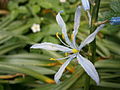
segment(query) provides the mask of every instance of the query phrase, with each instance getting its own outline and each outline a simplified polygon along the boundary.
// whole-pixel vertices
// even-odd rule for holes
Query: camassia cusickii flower
[[[75,57],[78,62],[83,68],[88,75],[98,84],[99,84],[99,76],[94,66],[88,59],[84,57],[80,54],[80,50],[88,44],[92,42],[95,38],[96,34],[104,27],[104,24],[101,25],[92,33],[82,42],[81,43],[80,45],[77,45],[76,41],[76,37],[80,23],[81,10],[81,6],[78,6],[75,13],[74,24],[74,28],[73,32],[71,36],[72,36],[72,40],[71,42],[67,34],[66,25],[62,18],[60,14],[62,12],[60,12],[56,15],[56,19],[58,24],[62,30],[62,34],[64,35],[65,42],[63,42],[61,38],[60,38],[57,33],[58,40],[59,39],[63,44],[63,46],[61,45],[51,43],[47,42],[42,43],[38,44],[34,44],[31,48],[38,49],[42,49],[56,51],[61,51],[65,53],[67,53],[71,54],[63,58],[56,59],[56,60],[60,60],[67,59],[67,60],[60,68],[56,74],[55,73],[54,79],[58,84],[59,80],[61,77],[65,69],[72,59],[73,60]],[[51,58],[51,60],[54,60],[54,58]]]

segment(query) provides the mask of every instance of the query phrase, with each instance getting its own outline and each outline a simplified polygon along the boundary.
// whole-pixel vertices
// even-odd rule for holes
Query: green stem
[[[85,83],[84,90],[89,90],[90,82],[90,78],[86,73],[85,76]]]
[[[94,32],[97,27],[94,25],[97,21],[98,17],[99,8],[100,4],[100,0],[95,0],[95,5],[91,7],[92,20],[91,24],[91,28],[90,33]],[[90,45],[90,51],[92,55],[90,58],[90,59],[92,62],[93,64],[95,62],[96,50],[96,38]]]
[[[95,3],[93,6],[91,4],[91,10],[92,20],[91,18],[92,21],[91,22],[90,33],[94,32],[97,27],[93,24],[96,22],[97,22],[99,9],[100,4],[100,0],[95,0],[94,4]],[[96,38],[90,45],[89,52],[90,52],[92,56],[89,57],[90,60],[93,64],[95,62],[96,52]],[[85,82],[84,90],[89,90],[90,82],[90,78],[87,74],[85,77],[86,77]]]

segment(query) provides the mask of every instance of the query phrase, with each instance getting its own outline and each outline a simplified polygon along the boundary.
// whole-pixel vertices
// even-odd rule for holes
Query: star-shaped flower
[[[34,33],[41,31],[40,30],[40,25],[38,24],[33,24],[31,28],[31,29],[33,32]]]
[[[67,66],[70,62],[72,60],[75,58],[77,58],[78,63],[79,63],[90,77],[98,84],[99,84],[99,77],[97,72],[93,64],[87,59],[80,54],[80,50],[85,46],[90,43],[94,40],[97,33],[103,28],[104,24],[101,25],[91,34],[78,46],[76,43],[76,37],[80,23],[81,9],[81,8],[79,5],[75,13],[74,24],[74,29],[72,35],[72,43],[68,37],[66,27],[66,25],[63,20],[60,14],[60,12],[57,14],[56,19],[58,24],[61,28],[62,29],[62,33],[64,36],[65,42],[68,44],[66,44],[62,41],[58,35],[57,36],[59,39],[64,45],[64,46],[56,44],[45,42],[40,44],[36,44],[31,47],[32,48],[36,49],[40,48],[38,49],[43,49],[55,51],[61,51],[65,53],[69,53],[71,54],[66,57],[64,58],[55,59],[57,60],[60,60],[67,59],[67,60],[60,68],[56,74],[55,73],[54,79],[56,82],[57,83],[58,83],[60,78],[61,78],[62,74]],[[54,58],[51,58],[51,60],[54,60]]]
[[[62,3],[65,3],[67,1],[65,0],[58,0]]]

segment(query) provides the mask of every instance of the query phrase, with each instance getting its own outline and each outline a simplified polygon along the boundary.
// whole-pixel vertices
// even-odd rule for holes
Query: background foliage
[[[20,89],[27,90],[48,90],[46,89],[53,90],[82,90],[84,86],[85,80],[84,70],[74,61],[69,65],[63,75],[61,84],[54,84],[53,76],[57,71],[61,65],[65,60],[59,61],[50,61],[49,58],[56,58],[65,56],[61,53],[42,50],[30,50],[30,46],[35,43],[46,42],[60,43],[54,34],[57,32],[61,33],[60,29],[56,22],[55,17],[60,10],[64,10],[64,14],[63,12],[62,15],[66,23],[69,34],[72,32],[73,26],[74,13],[77,5],[81,5],[81,0],[68,0],[64,3],[62,3],[58,0],[9,0],[7,7],[2,8],[5,3],[1,5],[0,14],[0,90],[22,90]],[[96,86],[94,82],[91,79],[91,90],[120,90],[120,52],[119,48],[120,34],[119,30],[120,26],[112,26],[108,23],[104,29],[97,35],[97,58],[96,56],[97,61],[95,64],[101,78],[101,82],[99,86]],[[108,19],[112,17],[120,16],[120,0],[101,0],[101,3],[99,15],[99,20],[102,21]],[[88,20],[86,13],[82,11],[81,25],[79,29],[79,32],[77,36],[78,40],[76,41],[79,43],[86,38],[89,33]],[[32,32],[31,27],[35,23],[39,23],[42,31],[35,33]],[[81,52],[86,55],[89,53],[84,53],[88,50],[88,46]]]

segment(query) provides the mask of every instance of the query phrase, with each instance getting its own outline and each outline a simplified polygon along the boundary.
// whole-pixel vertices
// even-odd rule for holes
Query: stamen
[[[89,27],[91,24],[91,15],[89,11],[87,11],[88,16],[89,20]]]
[[[71,47],[69,46],[63,42],[61,38],[59,37],[59,33],[57,31],[56,36],[60,41],[62,44],[68,47]]]
[[[74,38],[74,34],[71,34],[71,40],[75,39]]]
[[[69,54],[70,53],[66,53],[69,55],[68,56],[67,56],[63,58],[57,58],[59,59],[53,58],[48,59],[50,60],[62,60],[66,59],[70,57],[75,57],[76,54],[74,54],[70,55]]]
[[[65,53],[66,58],[68,55],[68,53]]]
[[[48,60],[57,60],[55,58],[51,58]]]
[[[72,53],[78,53],[79,51],[80,50],[74,49],[72,49]]]
[[[62,34],[62,38],[65,39],[64,34]]]
[[[57,31],[56,36],[58,39],[59,37],[59,33]]]

